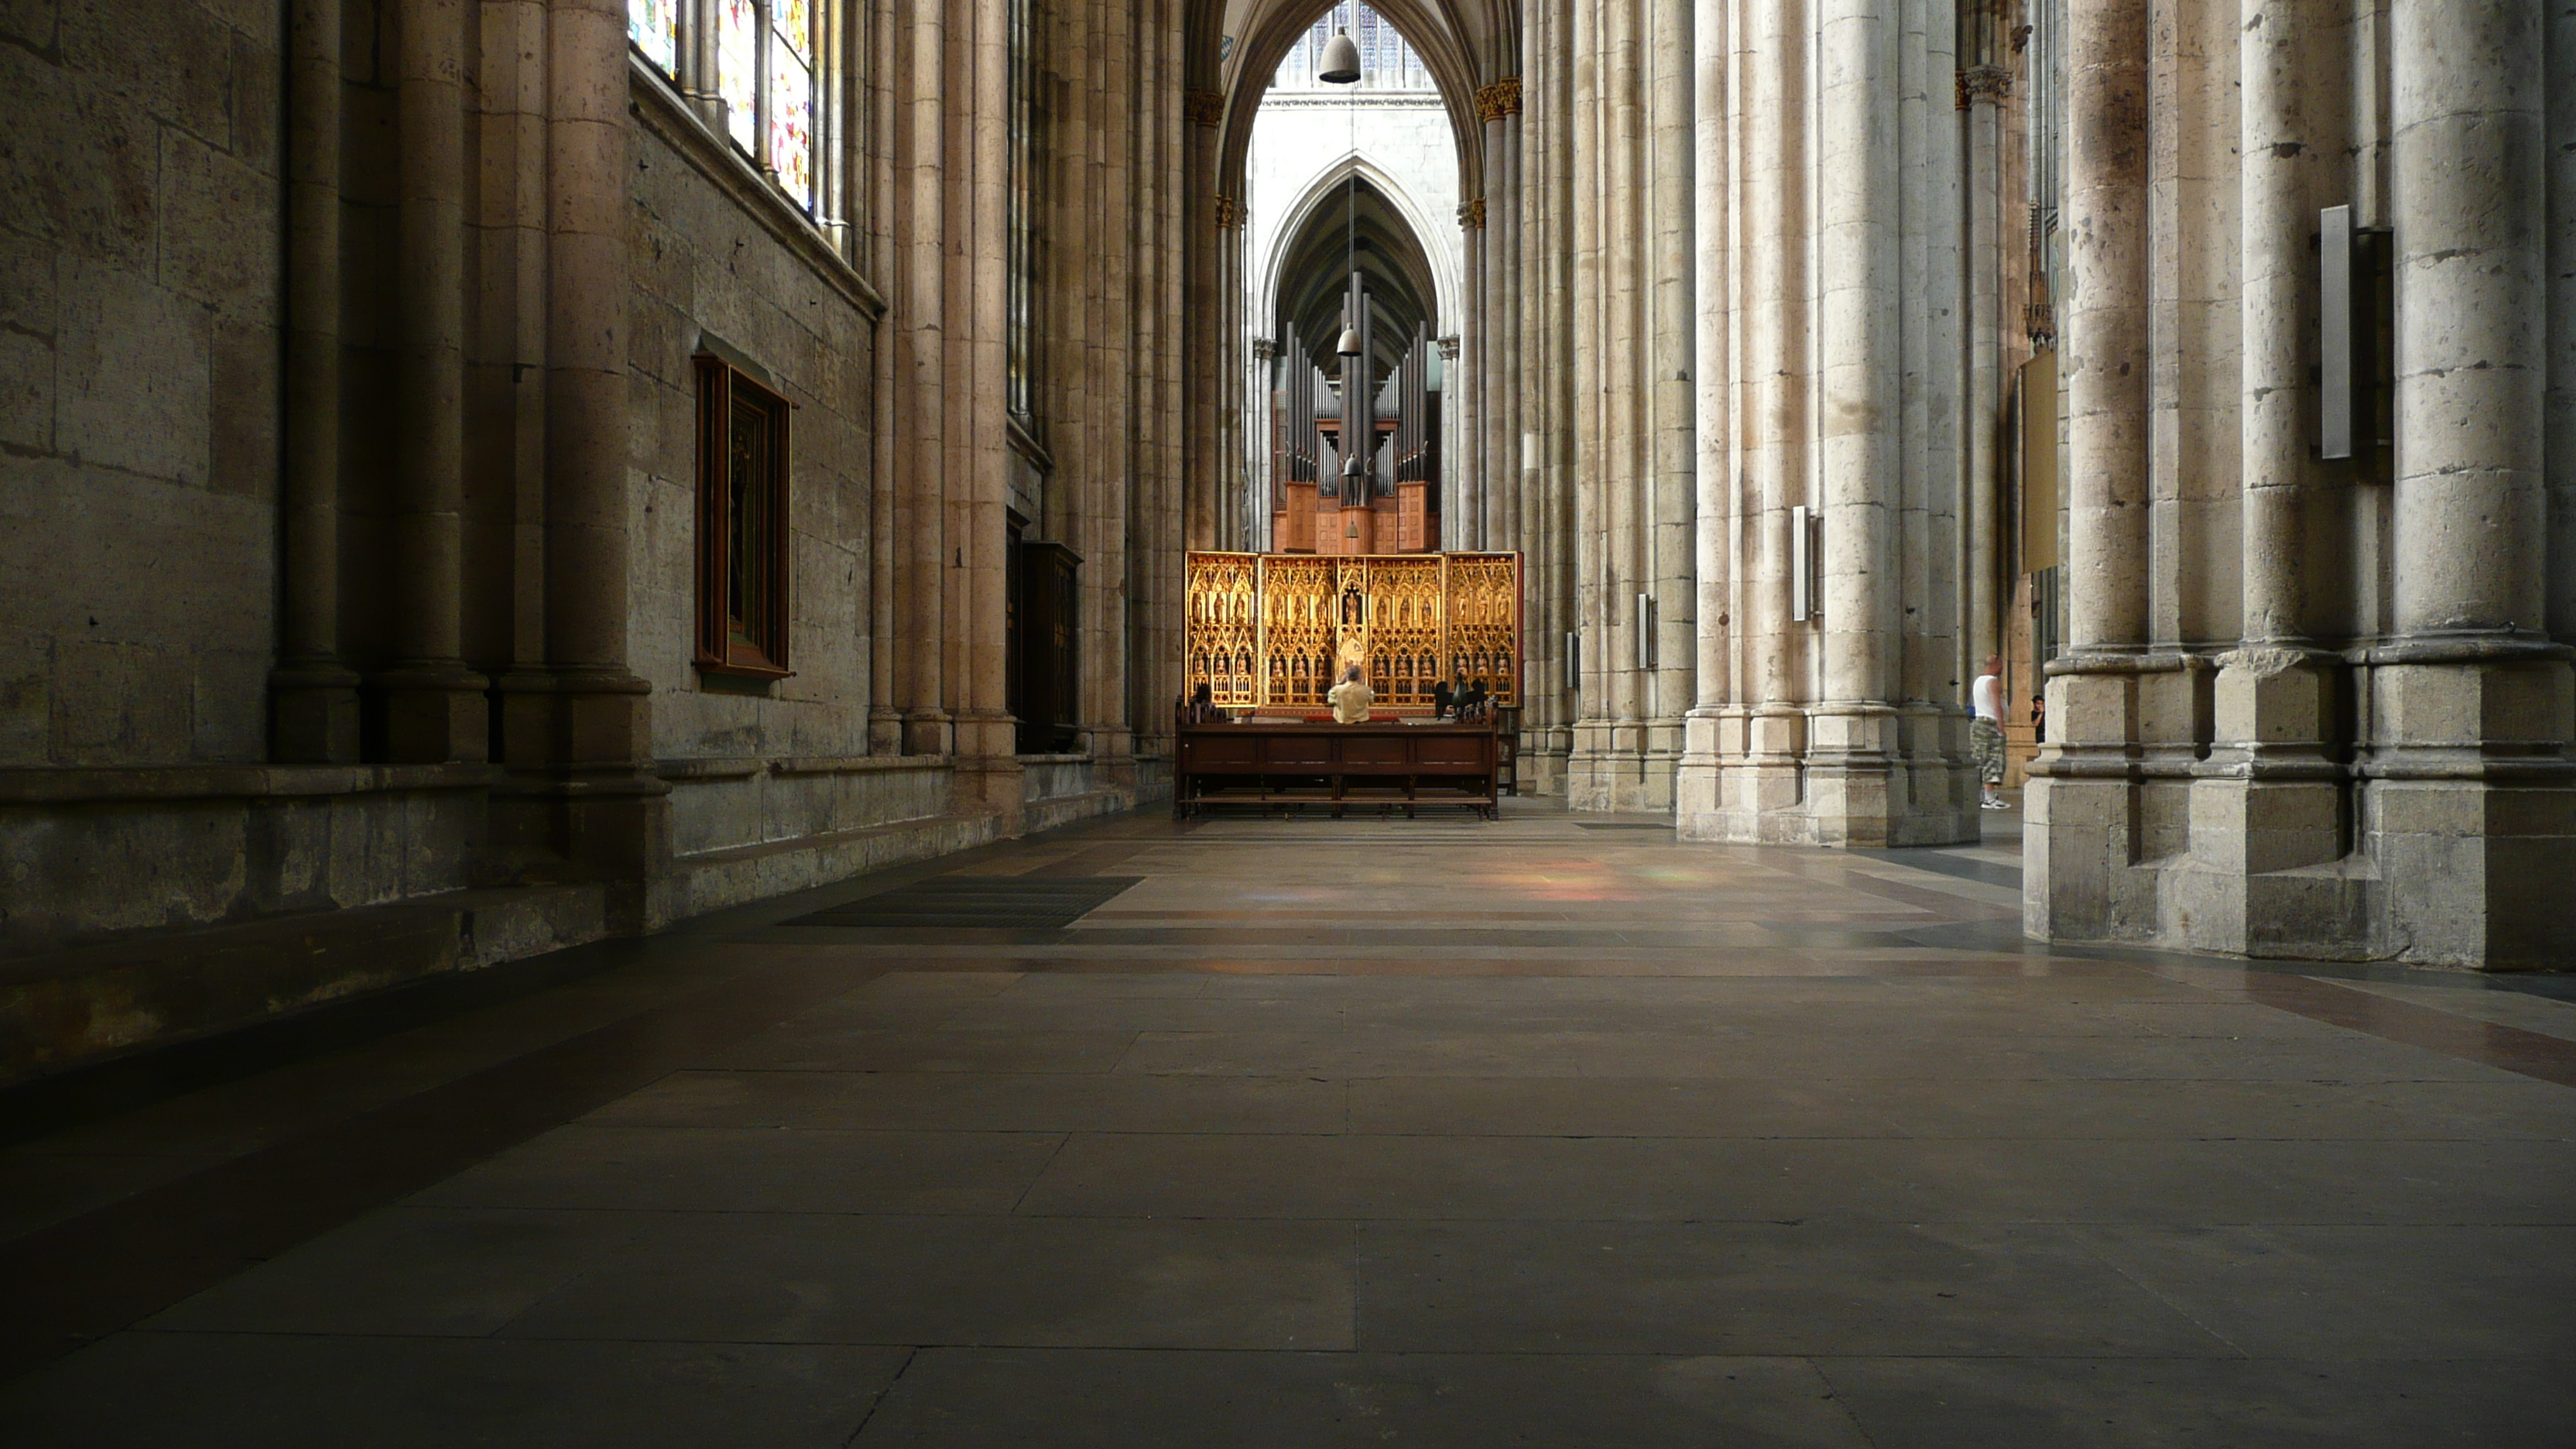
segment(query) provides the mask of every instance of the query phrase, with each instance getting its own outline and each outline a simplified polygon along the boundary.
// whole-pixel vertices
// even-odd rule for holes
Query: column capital
[[[1222,230],[1236,229],[1242,224],[1244,208],[1238,199],[1224,194],[1218,194],[1213,197],[1213,212],[1215,225]]]
[[[1196,125],[1212,128],[1222,126],[1226,105],[1225,94],[1220,91],[1192,89],[1185,91],[1183,99],[1183,113],[1186,120]]]
[[[1451,334],[1437,339],[1436,344],[1443,360],[1454,361],[1459,357],[1461,348],[1460,337],[1456,334]]]
[[[1460,225],[1467,230],[1481,230],[1485,224],[1485,197],[1479,196],[1459,205],[1458,216]]]
[[[1521,113],[1521,78],[1516,75],[1501,78],[1477,89],[1474,99],[1479,123],[1489,123]]]
[[[1955,78],[1955,109],[1966,110],[1976,101],[1998,106],[2009,96],[2011,87],[2010,73],[2000,66],[1980,65],[1959,70]]]
[[[1265,336],[1256,336],[1251,341],[1252,356],[1257,360],[1266,362],[1272,360],[1277,354],[1277,344],[1275,339]]]

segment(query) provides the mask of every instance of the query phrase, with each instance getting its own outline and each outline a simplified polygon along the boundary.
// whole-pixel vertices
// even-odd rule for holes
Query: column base
[[[945,755],[953,752],[953,736],[950,718],[944,711],[915,711],[902,718],[902,753],[912,755]]]
[[[609,887],[610,928],[622,934],[655,929],[680,913],[668,894],[672,855],[668,784],[652,771],[650,684],[618,670],[514,671],[493,684],[501,703],[503,760],[508,772],[494,789],[491,852],[495,865],[511,880],[601,882]]]
[[[270,678],[270,758],[277,763],[320,764],[350,764],[362,759],[360,676],[327,658],[285,662],[272,671]]]
[[[371,683],[377,732],[385,761],[397,763],[485,762],[490,758],[492,725],[487,680],[454,660],[399,664],[376,675]]]
[[[956,767],[952,779],[952,813],[993,817],[997,834],[1006,839],[1024,834],[1026,805],[1024,769],[1016,754],[1016,720],[1005,712],[969,711],[956,720]]]

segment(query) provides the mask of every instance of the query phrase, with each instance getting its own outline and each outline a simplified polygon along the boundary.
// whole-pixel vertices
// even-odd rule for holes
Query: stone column
[[[1205,550],[1218,547],[1218,482],[1221,439],[1218,418],[1222,355],[1221,242],[1225,233],[1214,188],[1217,131],[1225,112],[1222,92],[1194,89],[1183,94],[1182,188],[1186,250],[1182,324],[1186,341],[1188,427],[1183,431],[1184,532],[1187,548]]]
[[[2149,934],[2156,922],[2152,883],[2130,872],[2139,727],[2137,664],[2146,638],[2149,475],[2148,99],[2149,7],[2147,0],[2069,0],[2067,15],[2067,176],[2064,226],[2074,287],[2063,339],[2070,435],[2067,485],[2071,535],[2065,585],[2070,602],[2067,649],[2051,666],[2047,694],[2050,738],[2033,766],[2026,821],[2025,927],[2047,939],[2098,939]]]
[[[1485,313],[1492,321],[1497,342],[1490,365],[1498,398],[1489,466],[1506,499],[1502,528],[1494,547],[1526,551],[1533,533],[1529,482],[1524,473],[1523,432],[1528,427],[1523,382],[1520,297],[1523,293],[1524,190],[1521,169],[1521,81],[1515,74],[1494,83],[1495,104],[1500,114],[1501,151],[1486,158],[1491,246],[1499,253],[1498,289],[1486,299]],[[1523,721],[1527,722],[1526,693],[1529,680],[1525,657]]]
[[[1896,476],[1895,426],[1901,421],[1897,382],[1895,31],[1875,0],[1826,0],[1820,28],[1818,198],[1819,473],[1822,491],[1822,693],[1810,718],[1809,810],[1822,841],[1839,844],[1886,846],[1903,803],[1890,792],[1895,726],[1889,660],[1895,629],[1893,511]]]
[[[513,775],[506,799],[496,795],[493,832],[498,851],[558,854],[575,873],[611,881],[610,920],[622,930],[645,930],[672,914],[652,889],[668,856],[667,785],[652,775],[650,686],[629,669],[630,386],[629,85],[624,6],[612,0],[555,0],[547,23],[548,164],[545,458],[545,676],[516,676],[503,682],[504,738]]]
[[[2319,204],[2346,200],[2347,113],[2342,72],[2313,65],[2313,56],[2342,50],[2349,10],[2321,0],[2244,0],[2240,36],[2242,642],[2222,659],[2215,689],[2215,751],[2192,787],[2192,868],[2177,879],[2190,945],[2260,955],[2335,955],[2361,936],[2362,885],[2358,878],[2317,872],[2278,873],[2331,862],[2343,852],[2341,771],[2325,750],[2336,734],[2341,660],[2313,641],[2342,632],[2327,603],[2343,594],[2333,562],[2346,548],[2336,500],[2359,482],[2352,464],[2321,464],[2315,455],[2307,377],[2319,310],[2315,238]]]
[[[1640,481],[1638,589],[1656,601],[1653,616],[1639,625],[1650,632],[1651,667],[1641,671],[1639,807],[1661,811],[1675,809],[1675,778],[1685,747],[1683,718],[1695,702],[1697,430],[1697,335],[1693,0],[1655,0],[1648,12],[1639,67],[1651,185],[1644,195],[1651,212],[1639,245],[1647,270],[1639,311],[1652,344],[1641,351],[1647,374],[1641,400],[1647,432]]]
[[[945,487],[947,468],[945,174],[948,37],[945,6],[921,6],[910,13],[909,64],[901,102],[906,116],[904,274],[901,334],[906,353],[907,437],[910,446],[895,512],[906,550],[896,617],[909,652],[897,676],[906,754],[943,755],[950,751],[950,714],[945,704],[945,578],[951,566]]]
[[[1974,662],[2001,650],[2001,580],[2005,524],[1999,507],[2004,413],[2003,324],[2000,295],[2005,237],[2000,193],[2002,105],[2009,92],[2009,74],[1985,54],[1974,54],[1956,76],[1956,103],[1964,116],[1967,139],[1966,189],[1968,378],[1966,391],[1967,557],[1964,584],[1967,653]]]
[[[464,442],[464,0],[406,0],[401,17],[397,107],[399,142],[399,350],[397,366],[392,664],[375,677],[386,757],[401,762],[479,761],[488,757],[490,730],[484,680],[463,664],[461,597]]]
[[[1506,218],[1511,202],[1504,180],[1506,119],[1504,87],[1498,82],[1480,87],[1474,99],[1481,132],[1481,194],[1467,204],[1474,216],[1475,304],[1468,322],[1475,355],[1474,380],[1478,397],[1477,485],[1479,501],[1478,548],[1505,549],[1516,530],[1517,511],[1509,434],[1513,428],[1505,374],[1509,352],[1503,318],[1509,306]]]
[[[1723,838],[1720,810],[1721,720],[1728,699],[1732,569],[1729,561],[1731,496],[1733,291],[1730,276],[1731,116],[1729,0],[1696,0],[1691,54],[1695,319],[1692,368],[1696,454],[1693,527],[1696,597],[1693,637],[1694,696],[1685,724],[1685,748],[1676,773],[1676,830],[1686,841]]]
[[[950,315],[964,323],[969,401],[951,411],[952,428],[963,424],[963,476],[951,478],[952,518],[963,525],[951,548],[962,547],[966,673],[957,690],[957,808],[993,817],[1001,836],[1018,836],[1023,821],[1024,793],[1014,718],[1008,707],[1007,509],[1009,496],[1008,393],[1009,128],[990,122],[1011,112],[1010,0],[976,0],[965,21],[963,61],[972,111],[971,151],[951,159],[971,176],[963,263],[968,290]]]
[[[2375,924],[2379,947],[2414,961],[2490,968],[2564,961],[2567,884],[2576,878],[2576,802],[2564,750],[2572,732],[2568,648],[2547,638],[2547,525],[2542,467],[2548,319],[2543,274],[2548,252],[2544,96],[2547,34],[2541,0],[2399,0],[2391,21],[2394,231],[2397,250],[2396,639],[2373,653],[2374,746],[2364,818],[2386,887]]]
[[[870,754],[897,755],[904,749],[898,678],[905,641],[898,622],[899,560],[906,538],[898,503],[902,465],[901,420],[908,411],[898,393],[904,374],[897,365],[907,334],[893,306],[871,324],[871,359],[869,670],[868,750]],[[893,12],[893,0],[873,0],[864,95],[869,109],[866,182],[870,190],[863,267],[891,301],[905,297],[896,277],[902,260],[894,228],[899,191],[895,90],[904,33]]]
[[[1958,20],[1953,0],[1925,0],[1923,90],[1924,262],[1926,285],[1922,445],[1925,538],[1923,586],[1906,594],[1924,621],[1920,657],[1923,691],[1919,697],[1932,736],[1916,745],[1918,785],[1952,813],[1961,836],[1976,838],[1978,790],[1968,758],[1967,690],[1972,676],[1964,670],[1962,591],[1948,584],[1964,571],[1964,387],[1958,360],[1964,355],[1964,171],[1959,113],[1938,82],[1956,73]]]
[[[1806,746],[1805,661],[1813,624],[1791,619],[1792,508],[1806,502],[1809,359],[1806,349],[1806,128],[1803,124],[1809,40],[1802,7],[1790,0],[1749,0],[1746,16],[1743,177],[1744,212],[1738,232],[1744,257],[1742,454],[1741,553],[1749,572],[1737,594],[1742,610],[1735,627],[1744,638],[1744,738],[1724,781],[1722,796],[1727,838],[1750,840],[1803,838],[1792,820],[1802,791],[1799,763]]]
[[[283,485],[279,660],[271,675],[271,757],[283,763],[348,763],[359,759],[358,677],[338,655],[340,413],[342,18],[339,0],[298,0],[289,13],[287,96],[286,448]]]
[[[2576,645],[2576,85],[2560,84],[2548,89],[2548,265],[2549,370],[2545,454],[2549,480],[2550,543],[2548,553],[2550,629],[2557,642]],[[2576,73],[2576,7],[2561,5],[2550,10],[2547,74],[2562,77]]]
[[[1466,296],[1466,316],[1458,320],[1458,349],[1463,355],[1458,371],[1459,432],[1466,440],[1466,452],[1458,461],[1458,482],[1454,498],[1442,498],[1448,515],[1439,523],[1451,550],[1484,548],[1484,502],[1492,439],[1489,430],[1484,361],[1494,350],[1483,333],[1494,310],[1484,288],[1484,196],[1473,196],[1458,204],[1458,240],[1466,251],[1457,286]]]

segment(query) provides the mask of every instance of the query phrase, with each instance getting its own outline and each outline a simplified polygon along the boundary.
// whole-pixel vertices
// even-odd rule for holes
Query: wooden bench
[[[1177,724],[1174,818],[1184,818],[1213,804],[1328,806],[1336,819],[1351,804],[1402,805],[1409,819],[1422,805],[1462,805],[1491,820],[1497,814],[1498,734],[1492,722],[1417,725],[1388,720],[1351,724],[1256,721]]]

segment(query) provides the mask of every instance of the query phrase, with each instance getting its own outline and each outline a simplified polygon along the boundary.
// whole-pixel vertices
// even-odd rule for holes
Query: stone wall
[[[725,187],[710,175],[741,164],[683,111],[639,108],[633,188],[635,212],[631,414],[637,450],[630,567],[636,584],[628,631],[633,668],[653,686],[653,751],[661,761],[767,753],[814,756],[866,754],[869,700],[870,436],[872,322],[845,264],[786,244],[771,229],[808,225],[747,186]],[[790,678],[763,685],[701,676],[693,667],[698,408],[691,356],[712,348],[748,366],[795,405],[790,437]]]
[[[279,8],[271,4],[116,1],[0,9],[0,67],[12,100],[0,113],[0,767],[165,764],[263,759],[265,682],[273,645],[279,297]]]

